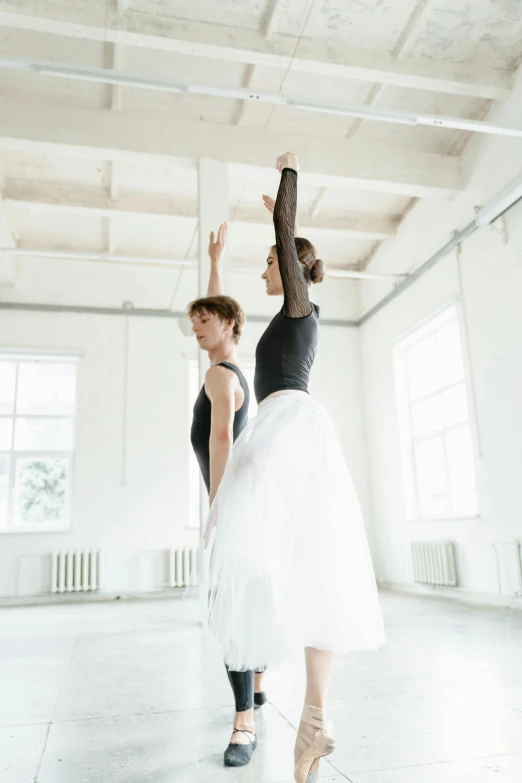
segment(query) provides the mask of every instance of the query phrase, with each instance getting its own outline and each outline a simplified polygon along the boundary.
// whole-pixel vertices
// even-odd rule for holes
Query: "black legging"
[[[236,712],[241,712],[246,711],[252,708],[254,704],[254,671],[250,670],[242,671],[230,671],[226,664],[227,673],[234,695]],[[260,673],[265,670],[261,670],[255,673]]]

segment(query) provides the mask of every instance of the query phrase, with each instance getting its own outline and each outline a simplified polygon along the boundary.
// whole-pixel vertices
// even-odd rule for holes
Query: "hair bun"
[[[321,283],[324,279],[325,275],[325,269],[323,261],[319,259],[316,259],[310,271],[312,282],[315,284]]]

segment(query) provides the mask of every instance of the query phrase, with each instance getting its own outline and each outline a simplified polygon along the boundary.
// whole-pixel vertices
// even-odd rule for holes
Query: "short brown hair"
[[[234,321],[233,338],[236,345],[239,341],[242,330],[246,320],[244,312],[236,300],[228,296],[220,295],[196,299],[190,303],[187,309],[187,314],[191,318],[197,315],[201,315],[203,311],[217,315],[221,321]]]
[[[317,258],[317,252],[313,244],[305,238],[301,237],[295,237],[295,246],[298,258],[307,284],[312,283],[317,284],[322,282],[325,276],[325,269],[323,261]],[[275,244],[272,249],[276,250]]]

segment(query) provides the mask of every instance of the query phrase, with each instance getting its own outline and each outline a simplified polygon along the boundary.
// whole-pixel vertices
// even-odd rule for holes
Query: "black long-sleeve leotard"
[[[297,172],[286,167],[282,173],[274,211],[274,221],[277,254],[284,294],[283,308],[273,319],[260,339],[256,351],[256,366],[254,384],[256,398],[258,403],[274,392],[289,389],[307,392],[310,372],[317,349],[319,308],[309,300],[309,290],[297,254],[294,238],[297,198]]]

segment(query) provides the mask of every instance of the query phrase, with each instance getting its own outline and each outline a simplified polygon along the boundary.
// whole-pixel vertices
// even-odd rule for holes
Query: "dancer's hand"
[[[299,161],[297,156],[293,153],[287,152],[277,158],[276,166],[277,170],[281,173],[284,168],[291,168],[298,172],[299,170]]]
[[[217,240],[213,231],[210,234],[210,239],[208,251],[212,263],[219,265],[220,262],[227,244],[227,240],[228,224],[225,222],[219,226]]]
[[[262,198],[264,205],[269,212],[273,214],[275,206],[275,200],[267,195],[263,194]],[[299,226],[296,218],[294,229],[294,235],[297,236],[299,235]]]
[[[267,195],[263,194],[262,198],[265,207],[269,212],[273,214],[275,206],[275,199],[272,198]]]
[[[216,527],[217,523],[215,519],[211,523],[207,521],[207,528],[206,528],[203,540],[204,540],[204,548],[207,549],[212,541],[213,532]]]

